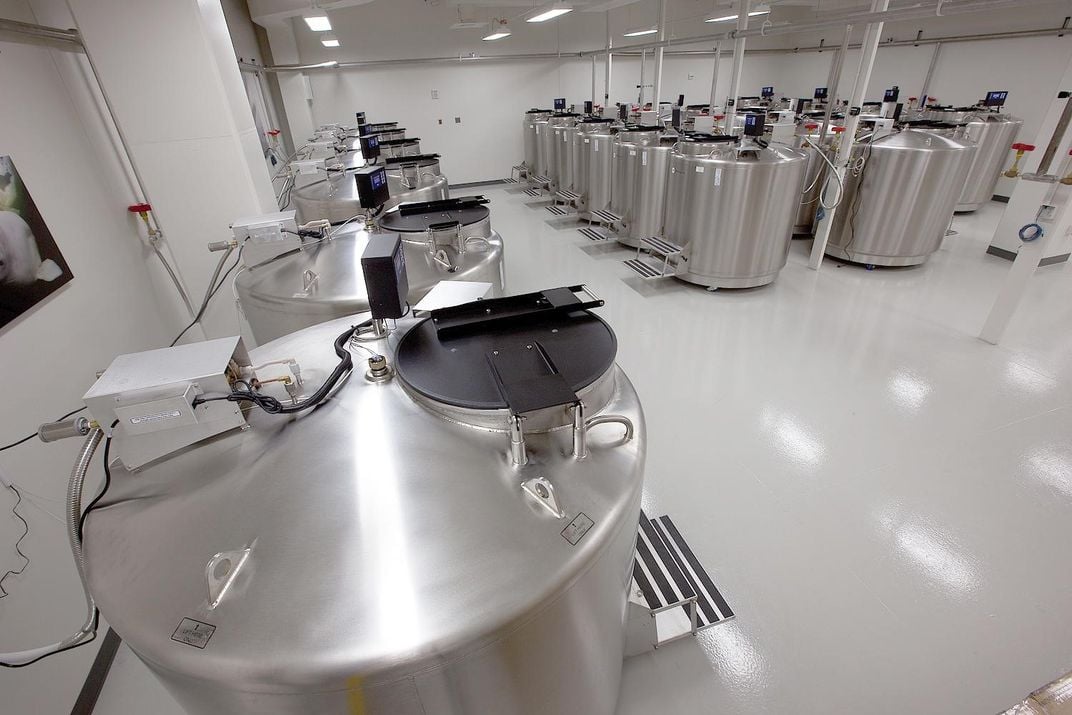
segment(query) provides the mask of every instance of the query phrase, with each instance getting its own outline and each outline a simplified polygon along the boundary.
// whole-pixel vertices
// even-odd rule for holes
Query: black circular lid
[[[613,119],[597,117],[589,117],[582,120],[581,123],[584,124],[609,123],[613,122]]]
[[[538,114],[545,113],[549,114],[553,113],[553,109],[540,109],[532,108],[534,109],[527,110],[525,114]]]
[[[648,132],[665,131],[665,127],[658,125],[626,125],[620,130],[627,132]]]
[[[692,133],[681,136],[680,141],[688,142],[701,143],[722,142],[727,143],[740,141],[740,137],[733,135],[717,135],[702,133]]]
[[[381,141],[380,146],[400,146],[416,144],[421,140],[417,137],[412,138],[407,138]]]
[[[494,359],[504,380],[536,377],[549,371],[539,353],[539,347],[572,390],[577,393],[591,384],[613,366],[618,343],[612,329],[600,318],[585,310],[567,314],[551,314],[512,323],[491,325],[477,331],[442,339],[438,337],[435,323],[429,318],[412,327],[400,340],[397,348],[396,368],[401,379],[420,394],[442,403],[470,409],[506,409],[508,405],[501,392],[491,365]],[[511,374],[507,365],[519,366],[518,371]]]
[[[910,120],[903,123],[903,125],[909,128],[922,129],[953,129],[957,128],[958,124],[936,120],[924,120]]]
[[[555,117],[578,117],[583,116],[579,113],[563,112],[556,112],[552,115]]]
[[[396,127],[392,128],[386,128],[370,130],[367,135],[378,135],[406,131],[406,129],[401,127]]]
[[[484,205],[466,207],[443,210],[431,210],[423,213],[404,215],[396,210],[384,214],[379,221],[380,227],[386,231],[405,233],[419,233],[427,231],[433,225],[457,221],[462,225],[472,225],[487,218],[490,214],[490,210]]]

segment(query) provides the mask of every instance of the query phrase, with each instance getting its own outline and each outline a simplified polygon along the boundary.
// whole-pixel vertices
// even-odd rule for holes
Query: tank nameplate
[[[172,640],[202,649],[206,647],[209,641],[216,630],[215,626],[188,618],[183,618],[181,622],[171,637]]]
[[[594,521],[582,512],[562,530],[561,534],[570,544],[575,545],[587,534],[594,525]]]

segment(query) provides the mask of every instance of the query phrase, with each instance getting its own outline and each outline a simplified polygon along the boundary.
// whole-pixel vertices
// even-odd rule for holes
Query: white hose
[[[81,518],[81,499],[86,474],[96,450],[105,435],[98,426],[91,431],[84,442],[72,471],[68,489],[66,513],[68,537],[85,597],[88,611],[87,618],[80,630],[61,641],[49,645],[11,653],[0,653],[0,664],[17,667],[28,664],[42,657],[74,647],[94,638],[96,634],[97,612],[94,600],[89,590],[85,569],[79,525]]]
[[[829,183],[820,191],[819,202],[823,209],[829,211],[834,209],[839,206],[844,195],[844,189],[843,180],[833,164],[829,159],[821,148],[813,144],[809,144],[827,165],[837,182],[838,188],[837,200],[829,205],[825,196]],[[812,184],[805,192],[806,193],[812,189],[818,180],[819,174],[817,174],[815,180]]]

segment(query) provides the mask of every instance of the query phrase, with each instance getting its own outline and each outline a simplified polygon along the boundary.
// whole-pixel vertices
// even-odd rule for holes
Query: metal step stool
[[[548,211],[557,216],[566,216],[569,212],[567,209],[560,206],[557,203],[550,206],[546,207]]]
[[[607,241],[613,238],[613,234],[603,229],[597,229],[589,227],[583,227],[578,229],[580,234],[592,241]]]
[[[538,198],[541,194],[540,190],[533,188],[531,188],[524,191],[525,194],[529,196],[534,198]]]
[[[646,634],[640,632],[644,625],[642,619],[630,623],[631,651],[643,652],[647,640],[649,647],[656,647],[734,618],[734,613],[669,516],[649,519],[642,511],[633,570],[633,583],[636,597],[631,602],[631,608],[648,610],[649,622]]]
[[[609,228],[622,221],[622,217],[608,210],[592,210],[589,215],[589,223],[598,223]]]
[[[683,248],[661,238],[655,236],[640,240],[635,258],[624,262],[629,268],[646,280],[651,280],[674,275],[676,271],[675,259],[682,253]],[[649,253],[651,260],[644,257],[645,249]],[[660,263],[659,258],[663,258]]]

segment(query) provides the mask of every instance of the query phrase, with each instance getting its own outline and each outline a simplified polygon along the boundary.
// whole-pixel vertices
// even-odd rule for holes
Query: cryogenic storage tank
[[[612,161],[613,165],[613,175],[610,211],[618,216],[629,218],[635,194],[635,188],[637,181],[637,168],[640,163],[639,147],[652,146],[660,144],[660,137],[665,133],[661,126],[628,126],[618,132],[613,145]]]
[[[796,236],[807,237],[812,234],[817,212],[820,207],[820,198],[828,177],[829,167],[819,154],[814,144],[819,144],[819,125],[809,123],[806,135],[797,137],[797,148],[802,148],[800,143],[805,137],[814,145],[803,150],[808,154],[808,161],[805,182],[805,190],[801,197],[794,224],[793,232]],[[835,153],[832,149],[834,139],[838,134],[830,127],[822,144],[822,150],[832,163],[835,158]],[[836,200],[836,193],[831,193],[829,200]]]
[[[577,124],[571,123],[567,125],[561,125],[552,127],[554,147],[553,151],[554,159],[549,177],[552,190],[569,190],[573,189],[574,173],[574,164],[573,139],[577,132]]]
[[[641,143],[636,144],[636,157],[628,156],[624,159],[634,163],[630,172],[633,177],[633,188],[631,201],[626,202],[622,220],[617,232],[617,240],[626,246],[637,247],[641,239],[662,236],[671,153],[681,137],[663,134],[655,144]]]
[[[364,212],[358,199],[356,183],[352,169],[341,172],[332,172],[328,177],[294,189],[292,196],[299,220],[303,222],[324,218],[335,224],[346,221]],[[441,173],[438,154],[423,155],[391,158],[385,160],[390,196],[387,209],[405,202],[438,200],[449,197],[449,181]]]
[[[845,194],[834,218],[826,251],[830,255],[850,261],[881,266],[903,266],[920,264],[939,248],[964,185],[976,148],[970,140],[948,135],[947,131],[909,129],[869,142],[865,140],[853,147],[852,160],[864,160],[860,172],[849,172],[845,181]]]
[[[598,190],[602,193],[604,185],[609,188],[609,178],[603,174],[603,170],[609,171],[609,155],[605,151],[602,155],[591,144],[598,137],[603,137],[604,148],[611,137],[610,127],[614,120],[599,118],[587,118],[578,123],[572,136],[572,144],[571,149],[573,169],[572,190],[581,196],[580,210],[586,210],[594,172]],[[601,162],[605,155],[608,159],[606,162]]]
[[[965,130],[967,137],[976,143],[976,151],[968,172],[963,191],[958,200],[955,210],[960,213],[974,211],[991,200],[1009,151],[1023,125],[1023,120],[1008,114],[980,111],[968,115]]]
[[[582,209],[589,212],[604,210],[611,204],[614,179],[614,144],[619,128],[606,125],[603,129],[589,136],[589,148],[587,192],[582,203]]]
[[[544,121],[553,114],[551,110],[532,109],[527,111],[523,120],[524,160],[525,167],[532,173],[538,173],[537,168],[539,164],[537,156],[539,139],[537,134],[536,123],[540,121]]]
[[[807,162],[804,151],[778,145],[766,148],[754,143],[738,144],[739,137],[693,135],[681,141],[674,150],[670,160],[670,174],[663,236],[670,242],[684,249],[677,265],[676,277],[711,288],[742,288],[764,285],[773,281],[787,261],[793,226],[804,183]]]
[[[380,142],[381,156],[386,158],[421,155],[420,138],[407,138],[390,140]]]
[[[355,221],[343,227],[328,240],[309,240],[303,250],[242,271],[235,283],[243,312],[257,341],[263,343],[312,325],[368,310],[369,305],[360,262],[361,255],[369,238],[363,222]],[[462,198],[438,209],[404,216],[396,209],[380,218],[378,231],[401,233],[409,281],[408,301],[414,305],[442,279],[493,283],[493,296],[502,295],[502,237],[492,229],[488,207]]]
[[[640,510],[646,441],[643,413],[636,392],[616,362],[616,337],[604,320],[584,310],[471,326],[463,335],[440,336],[432,319],[402,319],[388,338],[362,344],[386,357],[385,380],[366,379],[365,353],[353,349],[354,370],[319,407],[296,415],[272,415],[245,404],[247,424],[167,455],[133,473],[118,457],[111,462],[111,488],[85,521],[84,550],[88,584],[102,615],[190,715],[300,715],[346,713],[372,715],[541,715],[614,712],[620,686],[626,609]],[[341,363],[333,343],[348,344],[362,314],[306,329],[249,352],[252,365],[297,362],[304,379],[299,399],[307,399]],[[519,453],[528,456],[531,467],[512,464],[511,424],[527,404],[504,385],[528,385],[522,397],[545,408],[526,410]],[[268,384],[263,391],[290,405],[281,384]],[[586,419],[574,428],[574,408],[567,401],[583,402]],[[546,387],[547,364],[555,365],[557,381]],[[540,346],[539,362],[528,360],[533,344]]]
[[[548,179],[551,183],[553,188],[557,186],[557,153],[558,147],[563,141],[560,133],[557,137],[554,129],[574,125],[580,115],[573,113],[559,113],[550,117],[545,121],[539,119],[536,123],[536,129],[539,140],[538,147],[538,166],[537,175]]]

